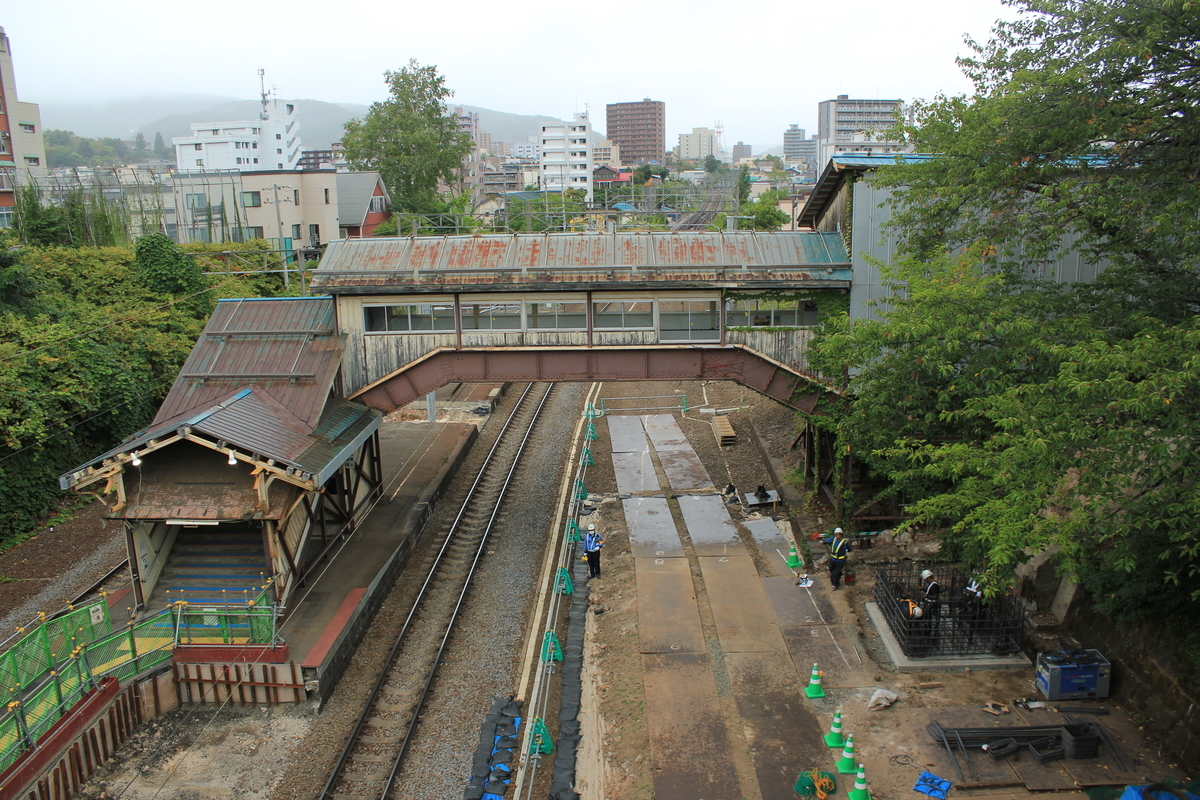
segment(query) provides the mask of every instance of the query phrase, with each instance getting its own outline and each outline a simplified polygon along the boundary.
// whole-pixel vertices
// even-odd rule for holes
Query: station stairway
[[[158,610],[178,600],[186,600],[190,606],[225,604],[243,604],[258,597],[270,574],[261,532],[207,533],[181,532],[172,548],[165,567],[147,601],[147,609]]]

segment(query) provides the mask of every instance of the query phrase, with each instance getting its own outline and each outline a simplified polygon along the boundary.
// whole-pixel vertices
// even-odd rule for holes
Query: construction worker
[[[835,527],[833,536],[824,540],[830,549],[830,569],[832,588],[837,591],[840,587],[841,579],[845,568],[850,550],[850,544],[841,527]]]
[[[600,565],[601,549],[604,543],[603,539],[596,530],[596,524],[589,524],[583,542],[584,554],[589,566],[589,578],[601,578],[601,569]]]
[[[940,597],[941,587],[931,570],[926,569],[921,572],[921,577],[924,592],[921,604],[928,635],[928,646],[931,650],[936,647],[938,638],[938,628],[940,613]]]

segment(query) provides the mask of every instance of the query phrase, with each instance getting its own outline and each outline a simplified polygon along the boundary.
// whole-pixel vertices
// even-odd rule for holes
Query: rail
[[[444,539],[375,683],[317,800],[329,800],[339,788],[338,797],[351,795],[387,798],[410,747],[421,712],[437,674],[442,657],[464,603],[504,498],[541,411],[551,394],[553,384],[545,384],[540,398],[534,395],[535,384],[530,383],[526,388],[489,452],[456,517],[444,534]],[[406,711],[410,715],[406,725],[387,725],[402,728],[402,734],[390,744],[395,748],[386,779],[371,775],[359,778],[347,773],[347,768],[363,737],[365,729],[374,721],[381,696],[390,679],[398,676],[398,657],[414,630],[423,610],[430,616],[442,613],[442,632],[435,652],[427,658],[420,690]],[[452,609],[437,608],[438,601],[449,601],[446,590],[438,584],[449,579],[460,581]],[[347,791],[347,784],[371,784],[370,795]],[[455,551],[453,545],[474,545],[467,553]],[[474,514],[486,509],[484,522],[473,522]],[[506,469],[498,487],[494,481],[496,471]],[[454,575],[465,567],[465,573]]]

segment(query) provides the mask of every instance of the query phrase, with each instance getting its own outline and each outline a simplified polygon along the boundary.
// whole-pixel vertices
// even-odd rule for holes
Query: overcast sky
[[[13,45],[19,97],[30,102],[94,102],[167,93],[204,93],[256,99],[260,66],[281,97],[367,104],[384,98],[383,71],[402,67],[410,59],[436,65],[455,94],[451,101],[510,112],[564,117],[589,108],[595,128],[604,129],[604,104],[650,98],[667,102],[667,147],[674,147],[679,133],[723,123],[726,148],[741,140],[759,149],[782,143],[782,131],[792,122],[815,134],[817,103],[845,93],[854,98],[923,98],[970,89],[954,58],[967,53],[964,33],[984,42],[996,18],[1014,14],[998,0],[928,0],[904,3],[894,0],[713,2],[709,0],[635,0],[631,2],[503,2],[472,0],[341,4],[308,0],[208,0],[196,3],[150,3],[125,0],[37,0],[5,9],[0,20]]]

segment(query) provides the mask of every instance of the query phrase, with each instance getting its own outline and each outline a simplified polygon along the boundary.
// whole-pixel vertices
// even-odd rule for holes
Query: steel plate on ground
[[[664,497],[631,497],[622,500],[622,506],[630,540],[631,549],[635,557],[683,557],[684,551],[670,509]]]
[[[704,556],[699,559],[707,595],[723,652],[771,652],[782,654],[786,652],[786,646],[781,635],[769,602],[751,558],[745,555],[732,557]]]
[[[770,600],[776,617],[781,627],[789,627],[835,623],[838,618],[826,593],[827,589],[820,584],[823,575],[809,575],[818,583],[812,587],[802,588],[795,586],[796,579],[790,577],[772,577],[762,579],[763,586]]]
[[[753,552],[755,547],[761,552],[763,559],[760,569],[764,577],[777,576],[793,576],[793,570],[788,566],[787,561],[791,542],[775,520],[769,518],[744,521],[740,523],[750,531],[753,544],[747,544],[747,549]],[[803,570],[794,570],[798,573]],[[797,579],[792,577],[793,582]]]
[[[648,450],[649,446],[643,429],[641,417],[637,416],[605,416],[608,427],[612,452],[640,452]]]
[[[687,438],[672,415],[668,414],[647,415],[643,419],[646,432],[657,451],[681,449],[692,449]]]
[[[872,678],[867,672],[856,647],[856,641],[848,626],[832,625],[812,625],[808,626],[782,628],[782,633],[797,671],[805,674],[804,682],[806,686],[811,675],[811,665],[815,662],[823,673],[822,685],[830,687],[868,687],[874,685]]]
[[[769,653],[727,653],[725,661],[755,769],[762,798],[766,800],[796,800],[792,788],[799,770],[798,765],[824,765],[829,763],[830,751],[818,736],[824,725],[813,713],[801,689],[804,684],[789,661]]]
[[[655,449],[671,489],[676,492],[691,491],[713,488],[713,484],[697,454],[689,448],[683,449],[661,450]]]
[[[735,527],[719,495],[685,495],[677,498],[689,536],[698,555],[727,555],[746,556],[747,552],[737,535]]]
[[[647,654],[642,656],[645,688],[646,718],[650,737],[655,800],[740,800],[742,794],[708,656],[704,654]]]
[[[635,558],[639,628],[639,650],[644,653],[704,653],[706,649],[689,562],[683,558]]]
[[[612,459],[618,491],[624,493],[635,493],[659,490],[659,483],[649,450],[640,452],[616,452],[612,454]]]

